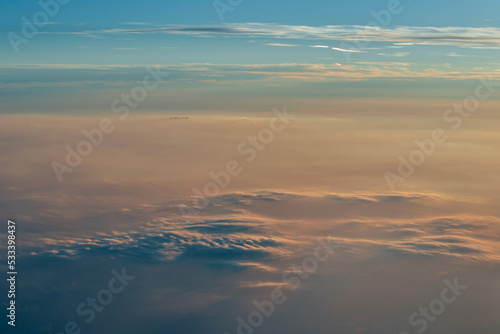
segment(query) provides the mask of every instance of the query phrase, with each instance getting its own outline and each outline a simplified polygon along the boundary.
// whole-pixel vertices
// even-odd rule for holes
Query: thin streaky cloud
[[[157,27],[115,28],[110,29],[57,32],[40,32],[46,34],[70,34],[87,36],[92,35],[116,34],[120,35],[127,34],[179,34],[201,36],[229,35],[255,37],[269,37],[308,40],[323,40],[350,41],[354,44],[370,42],[392,42],[421,45],[492,46],[500,46],[500,28],[494,27],[421,27],[409,26],[387,27],[370,27],[358,25],[337,25],[316,27],[312,26],[301,26],[258,23],[239,24],[212,25],[198,26],[176,25]]]
[[[290,47],[296,47],[301,45],[291,44],[275,43],[267,43],[263,45],[273,46]]]
[[[355,50],[351,50],[345,49],[334,47],[330,48],[333,50],[344,52],[359,53],[363,52],[365,51]]]

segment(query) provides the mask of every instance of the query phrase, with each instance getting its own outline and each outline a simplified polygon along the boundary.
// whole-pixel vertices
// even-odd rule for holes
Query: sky
[[[7,1],[0,25],[4,35],[0,42],[0,59],[3,112],[47,112],[65,108],[66,103],[72,104],[73,109],[102,110],[105,104],[101,99],[110,99],[120,90],[132,88],[142,67],[155,64],[172,73],[160,89],[167,95],[174,90],[187,97],[179,104],[170,105],[166,99],[157,103],[171,110],[237,108],[235,104],[221,106],[208,97],[198,97],[195,103],[189,94],[218,96],[229,89],[233,95],[266,94],[291,98],[299,94],[324,98],[333,97],[369,98],[381,96],[427,98],[459,98],[475,84],[467,81],[489,76],[498,77],[496,54],[500,45],[499,32],[498,1],[441,1],[434,3],[423,1],[388,2],[384,1],[316,1],[312,3],[253,1],[233,2],[234,6],[217,8],[211,1],[170,2],[166,1],[124,2],[87,2],[84,7],[77,1],[42,7],[36,2],[19,2]],[[24,18],[31,23],[34,17],[42,22],[34,35],[25,27]],[[261,106],[240,102],[238,107],[254,111]],[[158,104],[141,107],[151,111],[160,111]],[[59,103],[49,102],[55,97],[73,100]]]
[[[500,327],[500,212],[498,206],[499,95],[500,2],[487,0],[315,1],[304,2],[247,0],[137,1],[5,1],[0,14],[0,219],[16,221],[17,255],[16,327],[8,324],[4,315],[0,332],[28,334],[84,333],[263,334],[290,333],[385,334],[498,334]],[[1,309],[7,309],[7,244],[7,229],[0,231]],[[30,30],[33,20],[39,22],[36,34]]]

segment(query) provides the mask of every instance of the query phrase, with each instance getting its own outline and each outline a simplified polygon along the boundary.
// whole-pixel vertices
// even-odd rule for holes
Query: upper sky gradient
[[[0,16],[0,83],[2,103],[1,112],[48,113],[62,111],[105,110],[119,92],[131,89],[144,74],[143,66],[158,65],[170,74],[156,95],[141,107],[147,110],[204,110],[227,109],[263,110],[254,96],[273,96],[275,105],[288,104],[297,96],[322,98],[345,97],[364,98],[385,97],[457,99],[469,93],[476,83],[467,81],[487,77],[498,78],[497,55],[500,45],[500,2],[491,0],[471,1],[321,1],[307,2],[273,1],[143,1],[56,1],[27,2],[5,1]],[[240,98],[237,103],[227,102],[236,96]],[[175,101],[181,96],[186,96],[185,100]]]

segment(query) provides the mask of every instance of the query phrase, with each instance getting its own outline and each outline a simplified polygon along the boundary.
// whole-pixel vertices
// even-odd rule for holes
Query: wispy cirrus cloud
[[[267,43],[264,45],[273,46],[290,47],[295,47],[300,45],[294,44],[278,43]]]
[[[364,51],[356,50],[351,50],[345,49],[334,47],[330,48],[333,50],[344,52],[348,52],[357,53],[362,52]]]
[[[354,25],[333,25],[316,27],[312,26],[268,24],[264,23],[246,23],[242,24],[208,25],[191,26],[183,25],[155,27],[114,28],[110,29],[55,32],[47,32],[47,34],[60,34],[89,35],[93,36],[111,34],[123,35],[128,34],[178,34],[202,36],[219,35],[228,35],[258,37],[270,37],[288,39],[315,40],[356,41],[392,42],[403,43],[398,45],[443,45],[470,46],[500,46],[500,28],[492,27],[430,27],[426,26],[418,27],[413,26],[381,27]]]

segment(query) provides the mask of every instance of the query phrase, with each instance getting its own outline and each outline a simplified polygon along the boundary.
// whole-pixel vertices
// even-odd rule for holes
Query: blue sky
[[[269,95],[290,98],[299,95],[322,97],[394,97],[449,98],[461,97],[474,86],[472,81],[489,76],[498,77],[497,56],[500,46],[500,15],[500,3],[493,1],[415,1],[403,0],[398,4],[393,1],[324,1],[302,2],[276,1],[244,1],[225,12],[221,21],[212,1],[124,1],[89,1],[84,3],[73,0],[62,6],[48,24],[39,27],[39,33],[28,38],[23,38],[24,16],[30,21],[42,8],[35,2],[7,1],[1,14],[0,29],[3,36],[0,40],[0,86],[4,112],[96,109],[101,108],[116,95],[118,89],[129,89],[134,86],[142,66],[158,65],[172,74],[168,79],[168,91],[191,97],[178,103],[159,101],[149,109],[217,109],[227,98],[226,89],[241,97]],[[259,107],[245,103],[241,108],[254,109]],[[193,106],[193,94],[197,96],[197,105]],[[231,103],[224,108],[237,108]],[[386,15],[393,6],[393,15]]]
[[[2,64],[35,63],[146,64],[150,63],[167,64],[192,63],[198,62],[248,64],[252,63],[329,62],[328,58],[339,58],[339,51],[311,50],[304,48],[282,48],[265,45],[269,43],[300,45],[321,44],[321,39],[302,38],[297,40],[268,35],[264,36],[240,36],[224,34],[210,34],[202,39],[199,34],[183,35],[144,33],[99,33],[99,31],[112,29],[157,28],[168,26],[221,26],[235,24],[262,23],[269,24],[312,27],[352,25],[364,26],[373,19],[371,11],[378,12],[387,8],[389,1],[325,1],[303,2],[275,1],[244,1],[233,10],[224,13],[224,22],[220,21],[212,2],[199,0],[186,2],[176,1],[88,1],[84,3],[74,0],[65,5],[61,5],[59,13],[50,21],[54,23],[42,27],[39,34],[25,45],[21,45],[19,54],[14,53],[7,38],[7,32],[20,32],[22,27],[21,17],[26,16],[29,20],[40,9],[36,1],[26,2],[5,1],[2,12],[0,28],[4,36],[1,41],[0,59]],[[490,0],[474,1],[407,1],[401,0],[402,12],[392,16],[387,28],[391,29],[399,26],[418,27],[500,27],[500,3]],[[402,47],[398,56],[408,57],[419,62],[428,56],[444,58],[438,54],[463,53],[467,55],[494,55],[497,50],[464,50],[462,45],[447,46],[446,53],[438,46]],[[367,54],[357,54],[356,58],[361,60],[382,61],[391,56],[380,56],[378,52],[365,50]],[[393,43],[381,43],[374,40],[369,46],[387,46]],[[330,38],[330,46],[338,47],[341,43]],[[451,59],[446,60],[455,63],[464,59]],[[83,31],[88,33],[79,35],[73,34]]]
[[[64,6],[56,21],[66,24],[77,24],[82,23],[98,27],[107,27],[128,22],[142,22],[160,24],[199,24],[220,22],[211,0],[171,1],[150,0],[140,1],[125,0],[121,1],[114,0],[106,1],[91,0],[83,2],[76,0],[72,0]],[[358,24],[362,25],[371,19],[369,12],[373,10],[384,9],[389,1],[381,0],[334,1],[323,0],[290,2],[283,0],[268,1],[262,0],[243,0],[234,11],[225,16],[225,21],[230,23],[255,22],[269,22],[283,24],[314,25]],[[394,19],[393,25],[430,26],[484,26],[487,19],[489,26],[499,26],[499,16],[500,4],[493,0],[466,1],[446,0],[435,1],[423,0],[401,0],[401,4],[407,9]],[[2,29],[14,29],[19,23],[20,15],[28,15],[39,9],[37,1],[20,2],[9,0],[3,2],[2,19]]]

